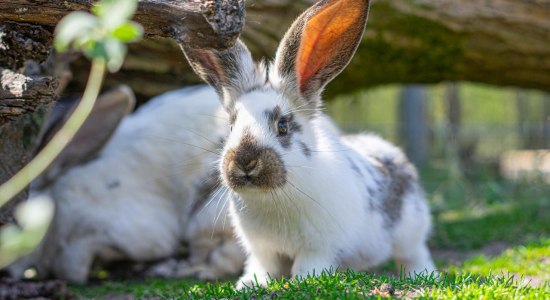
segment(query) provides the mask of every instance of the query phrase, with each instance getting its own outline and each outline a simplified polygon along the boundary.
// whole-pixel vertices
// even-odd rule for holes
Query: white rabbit
[[[226,140],[219,166],[224,184],[233,195],[229,197],[231,218],[238,236],[248,254],[244,275],[238,280],[237,287],[257,283],[265,286],[268,277],[301,276],[332,268],[352,268],[361,271],[384,261],[392,256],[407,274],[435,270],[426,242],[430,229],[430,213],[414,167],[407,160],[399,149],[374,135],[340,136],[328,129],[320,117],[322,103],[320,95],[325,85],[344,69],[351,59],[361,39],[367,19],[369,0],[323,0],[306,10],[294,23],[282,40],[273,63],[255,64],[246,46],[239,41],[230,49],[222,51],[187,48],[183,49],[195,72],[216,89],[223,105],[230,117],[231,132]]]
[[[21,277],[26,268],[35,267],[40,278],[52,276],[76,282],[85,282],[94,260],[108,261],[122,259],[141,261],[157,260],[173,255],[183,242],[188,242],[190,251],[190,267],[179,270],[169,270],[168,275],[193,275],[206,279],[239,273],[244,262],[244,255],[235,240],[230,226],[223,227],[221,222],[214,223],[214,217],[223,218],[225,207],[206,202],[215,174],[215,166],[222,139],[226,134],[227,115],[220,107],[216,93],[208,86],[176,90],[154,98],[135,113],[125,118],[117,128],[119,122],[133,106],[133,95],[128,88],[121,88],[100,98],[91,116],[68,147],[35,185],[31,198],[41,195],[53,199],[56,207],[55,216],[46,236],[35,251],[12,264],[6,269],[12,276]]]

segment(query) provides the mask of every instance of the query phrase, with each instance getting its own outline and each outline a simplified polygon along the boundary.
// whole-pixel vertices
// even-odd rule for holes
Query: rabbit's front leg
[[[336,266],[335,263],[335,256],[329,253],[323,252],[308,252],[298,255],[295,259],[292,268],[291,272],[293,277],[304,277],[308,275],[319,275],[323,270],[330,271],[335,271]]]
[[[282,262],[280,256],[275,253],[258,251],[250,254],[246,261],[244,274],[238,281],[236,285],[237,290],[245,287],[260,286],[267,286],[267,282],[272,278],[276,278],[282,276],[284,272],[284,262]]]

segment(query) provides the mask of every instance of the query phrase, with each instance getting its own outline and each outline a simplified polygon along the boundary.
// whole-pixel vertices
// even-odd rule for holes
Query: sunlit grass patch
[[[528,276],[525,280],[533,280],[535,285],[544,281],[550,280],[550,238],[546,238],[535,242],[510,248],[506,250],[498,257],[492,258],[485,255],[479,255],[465,261],[463,265],[451,267],[450,270],[454,272],[471,272],[484,275],[499,274],[512,274],[518,276]]]
[[[467,275],[463,275],[455,278],[454,282],[444,281],[435,288],[418,295],[419,297],[433,299],[548,299],[550,296],[550,289],[548,286],[532,287],[520,281],[516,278],[512,276],[487,276],[487,277]]]
[[[232,289],[230,284],[194,286],[184,297],[203,299],[218,299],[225,298],[252,299],[346,299],[385,298],[389,297],[406,298],[483,299],[505,298],[542,299],[550,296],[550,291],[547,287],[532,287],[524,284],[512,277],[500,276],[458,275],[444,275],[440,276],[426,275],[408,279],[358,272],[347,271],[342,273],[332,274],[325,273],[317,277],[310,277],[299,280],[275,280],[269,283],[268,287],[251,288],[237,291]]]

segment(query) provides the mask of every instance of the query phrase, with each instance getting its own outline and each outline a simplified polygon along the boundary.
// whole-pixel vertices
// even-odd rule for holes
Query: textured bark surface
[[[0,90],[0,126],[10,121],[15,121],[20,116],[34,111],[38,107],[49,103],[57,98],[56,91],[57,81],[50,76],[28,76],[14,72],[8,69],[4,69],[0,67],[0,82],[2,86]]]
[[[173,38],[179,42],[190,43],[198,47],[224,48],[231,44],[241,30],[244,23],[244,0],[140,0],[134,20],[142,24],[147,35]],[[88,10],[95,1],[89,0],[73,0],[61,1],[39,0],[0,0],[0,21],[12,21],[20,23],[28,23],[53,28],[64,15],[76,10]]]
[[[7,180],[28,162],[32,157],[44,117],[49,110],[49,106],[45,105],[38,108],[33,112],[25,114],[13,121],[0,126],[0,184]],[[6,205],[0,209],[0,226],[4,224],[13,222],[13,210],[16,204],[28,198],[26,190],[19,194]]]

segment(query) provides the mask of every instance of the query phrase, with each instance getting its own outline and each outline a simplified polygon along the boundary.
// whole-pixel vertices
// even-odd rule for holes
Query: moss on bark
[[[394,83],[429,83],[438,82],[443,79],[450,80],[458,79],[464,54],[464,35],[454,31],[442,24],[428,19],[413,15],[401,13],[388,4],[380,1],[373,7],[365,35],[352,62],[327,88],[327,98],[343,93],[376,85]]]

